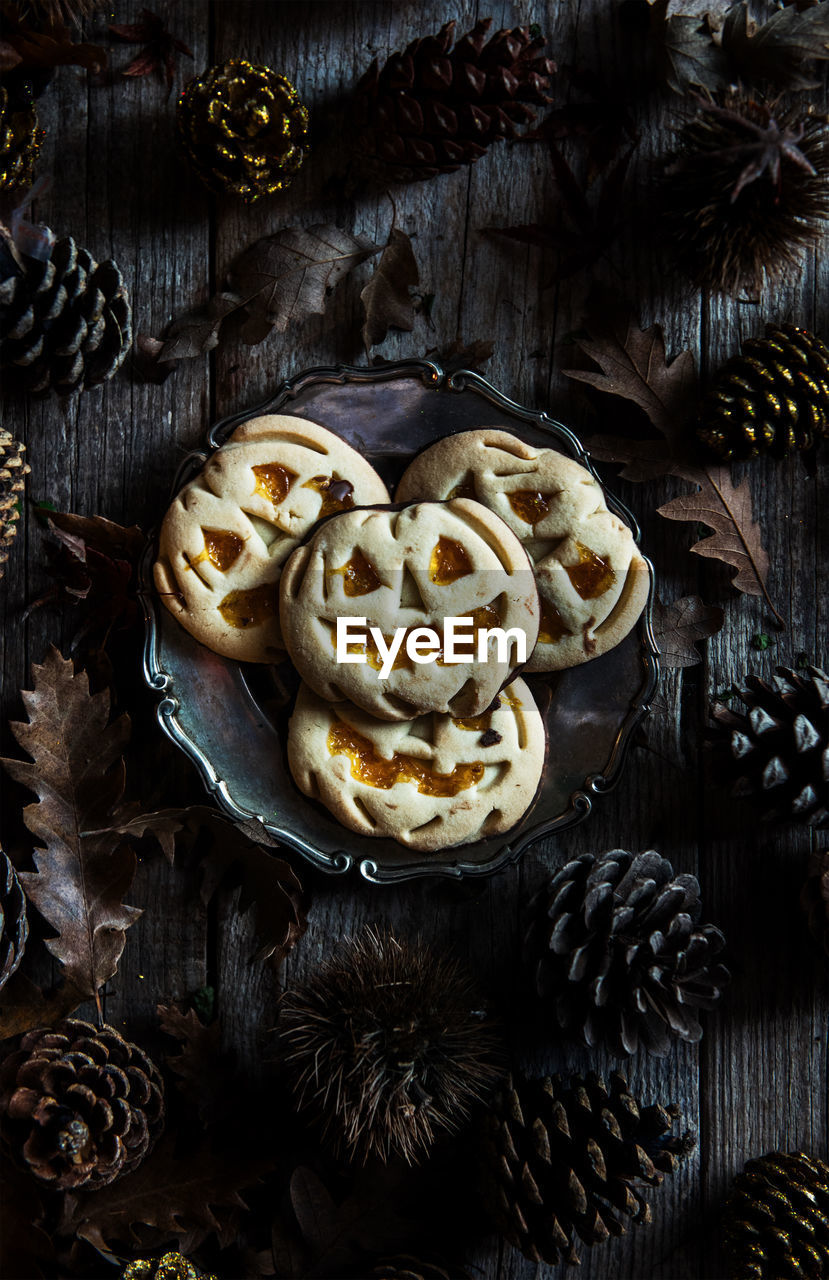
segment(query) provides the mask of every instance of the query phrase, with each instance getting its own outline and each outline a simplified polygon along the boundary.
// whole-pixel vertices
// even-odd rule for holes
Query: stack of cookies
[[[303,679],[289,727],[287,748],[290,770],[298,788],[359,834],[390,837],[413,850],[429,851],[500,835],[518,824],[536,798],[545,756],[545,727],[530,690],[518,673],[557,671],[589,660],[620,643],[647,602],[650,575],[627,526],[608,511],[601,488],[587,470],[554,450],[532,448],[506,431],[485,428],[444,438],[414,458],[397,487],[394,507],[384,483],[362,456],[334,434],[304,419],[269,415],[244,423],[177,496],[163,522],[154,581],[167,607],[196,639],[227,658],[267,664],[289,656]],[[452,630],[457,623],[463,634],[453,653]]]

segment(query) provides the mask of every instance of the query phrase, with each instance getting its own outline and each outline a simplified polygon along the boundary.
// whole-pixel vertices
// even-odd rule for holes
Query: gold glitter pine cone
[[[10,102],[6,88],[0,84],[0,190],[8,191],[30,186],[33,180],[35,161],[45,132],[39,127],[37,111],[33,104],[15,107]]]
[[[137,1259],[130,1262],[122,1273],[120,1280],[216,1280],[216,1277],[203,1272],[179,1252],[169,1252],[161,1257],[152,1259]]]
[[[829,1276],[829,1168],[823,1161],[799,1151],[784,1153],[777,1151],[749,1161],[735,1179],[726,1203],[722,1221],[723,1245],[730,1280],[804,1280]]]
[[[308,148],[308,114],[291,82],[270,68],[241,59],[230,59],[188,82],[177,104],[177,118],[180,137],[195,172],[212,192],[232,194],[250,202],[287,188],[305,159]]]
[[[3,575],[3,566],[8,559],[11,546],[17,531],[17,525],[20,517],[19,506],[25,487],[25,476],[30,473],[30,468],[24,460],[25,446],[19,442],[4,428],[0,428],[0,579]]]

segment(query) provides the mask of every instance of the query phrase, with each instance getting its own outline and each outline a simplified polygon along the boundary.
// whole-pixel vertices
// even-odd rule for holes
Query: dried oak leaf
[[[433,359],[447,375],[464,369],[477,370],[487,363],[494,353],[494,342],[487,340],[474,340],[468,344],[457,338],[444,349],[432,348],[425,353],[425,359]]]
[[[414,325],[414,304],[409,292],[419,284],[419,272],[409,236],[393,227],[387,243],[371,278],[360,294],[365,314],[362,335],[367,355],[372,347],[383,342],[390,328],[411,332]]]
[[[555,142],[549,141],[549,151],[559,199],[558,218],[545,223],[483,228],[485,234],[547,249],[558,255],[557,263],[546,283],[552,284],[568,278],[601,259],[616,239],[623,225],[623,209],[622,192],[633,149],[626,151],[593,187],[589,196]]]
[[[97,998],[101,986],[115,974],[127,931],[143,912],[122,902],[133,880],[137,858],[116,829],[125,813],[137,835],[133,806],[122,806],[125,777],[123,751],[132,732],[128,715],[110,722],[110,694],[106,689],[91,696],[86,672],[75,673],[73,663],[52,647],[41,666],[33,665],[34,690],[21,692],[29,721],[10,723],[11,732],[32,763],[7,758],[1,761],[9,775],[39,797],[22,812],[26,826],[43,846],[33,850],[34,872],[18,872],[24,892],[58,936],[47,940],[46,947],[63,966],[66,982],[84,996]],[[145,829],[153,825],[148,814]]]
[[[380,252],[381,247],[364,237],[352,235],[330,224],[319,224],[309,228],[288,227],[255,242],[236,259],[228,275],[229,290],[219,294],[208,304],[207,315],[190,317],[173,325],[170,335],[157,352],[156,359],[162,364],[194,357],[216,346],[223,321],[237,310],[244,318],[241,330],[242,340],[251,345],[261,342],[274,329],[282,334],[292,322],[298,322],[314,314],[324,314],[328,292],[359,263]]]
[[[669,13],[670,0],[655,0],[649,7],[650,31],[656,46],[661,75],[670,89],[683,94],[692,86],[713,92],[728,81],[728,67],[725,53],[714,38],[721,24],[707,12],[702,14]]]
[[[47,994],[26,976],[18,970],[0,992],[0,1042],[35,1029],[52,1025],[74,1012],[85,999],[85,995],[66,982]]]
[[[182,54],[192,59],[194,54],[183,42],[167,30],[164,20],[156,13],[144,8],[139,22],[131,24],[109,24],[109,31],[118,39],[126,43],[143,45],[139,53],[120,74],[129,77],[142,77],[156,72],[166,82],[168,98],[172,90],[178,54]]]
[[[584,149],[587,162],[587,184],[591,185],[598,175],[606,171],[625,144],[637,144],[638,134],[634,119],[626,102],[624,89],[617,82],[588,68],[565,66],[563,70],[570,88],[587,100],[570,100],[552,110],[536,128],[522,136],[521,142],[544,140],[559,142],[572,138]]]
[[[207,806],[194,806],[183,813],[185,825],[193,836],[206,829],[211,835],[211,844],[202,859],[201,896],[204,903],[208,903],[221,883],[231,879],[240,881],[239,909],[244,912],[253,907],[255,929],[260,944],[253,961],[273,958],[273,963],[279,965],[307,928],[306,904],[302,885],[290,864],[272,852],[278,845],[258,822],[234,824]]]
[[[104,644],[112,629],[125,630],[137,624],[142,616],[137,597],[137,565],[145,545],[145,534],[136,526],[126,528],[102,517],[84,517],[68,512],[57,512],[43,508],[48,539],[45,546],[46,571],[53,580],[53,585],[48,592],[27,606],[24,617],[46,604],[83,604],[83,620],[72,641],[72,650],[93,634]]]
[[[726,15],[721,34],[722,46],[729,60],[731,71],[744,82],[753,83],[767,82],[779,88],[806,89],[815,87],[818,82],[804,70],[810,63],[829,60],[829,6],[822,4],[802,12],[793,7],[777,11],[764,24],[758,24],[749,17],[748,3],[742,2],[734,5]]]
[[[660,436],[661,440],[594,437],[588,447],[596,459],[624,464],[623,477],[633,481],[646,481],[662,476],[676,476],[697,486],[696,492],[681,495],[657,510],[664,518],[706,523],[715,533],[690,547],[694,553],[724,561],[738,570],[732,584],[743,593],[763,597],[780,628],[786,625],[770,599],[766,584],[769,564],[758,523],[754,521],[748,480],[735,487],[726,468],[710,468],[697,463],[687,422],[694,410],[698,383],[692,354],[686,351],[668,364],[661,329],[656,324],[643,332],[628,310],[612,306],[602,308],[601,318],[587,324],[588,336],[575,338],[576,345],[598,365],[600,372],[585,370],[565,370],[565,375],[640,406]]]
[[[107,65],[107,53],[105,49],[88,43],[74,41],[69,28],[58,18],[51,19],[35,27],[23,18],[14,5],[4,3],[0,12],[2,17],[4,62],[22,73],[31,70],[46,70],[60,66],[73,65],[82,67],[94,74],[101,72]],[[8,60],[13,53],[18,60],[10,64]]]
[[[699,664],[702,657],[695,646],[695,642],[713,636],[722,629],[724,622],[724,612],[720,607],[707,605],[697,596],[686,596],[665,605],[657,598],[653,611],[653,634],[659,649],[662,666],[672,668],[684,668]]]
[[[159,1004],[157,1010],[162,1030],[181,1044],[181,1053],[167,1055],[166,1064],[176,1077],[179,1090],[187,1099],[195,1104],[203,1120],[218,1118],[222,1112],[222,1102],[226,1101],[229,1078],[228,1064],[221,1051],[221,1029],[218,1020],[206,1026],[193,1008],[185,1012],[179,1006]]]
[[[230,1244],[235,1235],[239,1211],[247,1208],[239,1190],[253,1184],[274,1165],[270,1159],[236,1158],[225,1153],[217,1154],[205,1147],[182,1159],[175,1156],[176,1138],[173,1133],[162,1140],[147,1160],[134,1172],[89,1195],[66,1195],[59,1233],[84,1239],[105,1255],[112,1256],[114,1243],[138,1240],[137,1227],[149,1227],[158,1233],[159,1240],[176,1236],[182,1253],[190,1253],[215,1231],[222,1248]]]

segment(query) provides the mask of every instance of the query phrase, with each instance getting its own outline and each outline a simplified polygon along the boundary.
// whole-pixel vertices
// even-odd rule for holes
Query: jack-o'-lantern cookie
[[[447,503],[418,503],[400,510],[357,510],[332,518],[288,558],[280,585],[280,618],[285,645],[301,676],[319,695],[331,701],[347,700],[384,720],[405,720],[429,710],[464,716],[480,715],[533,650],[538,632],[539,604],[531,564],[518,539],[498,517],[478,503],[460,499]],[[346,638],[342,629],[347,618],[351,629]]]
[[[534,566],[542,605],[538,643],[526,669],[531,672],[558,670],[580,664],[616,646],[634,626],[647,601],[650,578],[647,564],[639,553],[630,529],[607,508],[601,486],[583,466],[552,449],[531,447],[507,431],[482,428],[443,438],[416,457],[404,473],[395,495],[397,501],[444,500],[461,496],[476,500],[495,512],[523,543]]]
[[[312,422],[289,416],[267,415],[244,422],[208,460],[201,472],[179,492],[163,520],[153,578],[165,605],[195,638],[223,656],[250,662],[272,662],[284,648],[279,627],[277,585],[284,561],[319,518],[360,505],[389,502],[387,488],[367,461],[339,437]]]
[[[289,728],[288,757],[293,779],[305,794],[320,801],[343,825],[363,835],[390,837],[412,849],[429,851],[493,836],[511,829],[523,816],[535,797],[544,763],[545,737],[542,719],[526,684],[518,678],[497,695],[493,706],[481,716],[463,719],[433,712],[406,722],[381,721],[346,702],[330,705],[305,685],[301,686]]]

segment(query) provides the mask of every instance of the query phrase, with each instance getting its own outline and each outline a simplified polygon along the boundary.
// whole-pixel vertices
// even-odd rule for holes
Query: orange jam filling
[[[509,503],[516,515],[523,521],[533,526],[541,521],[549,512],[551,495],[546,495],[536,491],[517,490],[508,494]]]
[[[204,552],[199,555],[193,563],[207,559],[221,572],[225,572],[233,565],[243,549],[244,541],[240,536],[227,531],[202,528],[205,546]]]
[[[459,542],[441,536],[432,551],[430,562],[430,580],[437,585],[450,585],[459,579],[472,573],[473,569],[468,553]]]
[[[538,642],[550,644],[555,643],[564,637],[573,634],[566,626],[561,615],[554,605],[542,600],[541,605],[541,614],[538,638]]]
[[[484,763],[476,762],[456,765],[451,774],[440,774],[423,761],[406,755],[395,753],[389,760],[379,756],[373,744],[345,722],[335,721],[329,732],[327,746],[331,754],[347,754],[351,761],[351,776],[358,781],[377,788],[388,790],[399,782],[416,782],[418,793],[445,798],[452,797],[480,782],[484,773]]]
[[[284,501],[297,474],[277,462],[255,466],[251,469],[256,479],[254,492],[265,497],[274,505],[278,505]]]
[[[486,711],[474,717],[460,718],[453,718],[452,723],[457,727],[463,730],[477,732],[486,732],[491,726],[492,716],[501,704],[505,703],[514,708],[522,706],[520,700],[508,690],[502,690],[493,703]]]
[[[251,589],[234,591],[225,596],[217,608],[227,624],[239,629],[243,629],[261,624],[274,614],[276,599],[276,584],[268,583]]]
[[[320,475],[309,480],[301,487],[313,489],[321,495],[322,503],[318,518],[322,518],[335,513],[349,509],[354,507],[353,486],[351,482],[330,476]]]
[[[453,488],[448,495],[448,499],[462,498],[476,500],[476,494],[472,477],[469,475]]]
[[[383,584],[373,566],[358,547],[350,560],[340,567],[332,569],[332,573],[342,575],[343,579],[343,589],[346,596],[351,597],[366,595],[375,591]]]
[[[564,566],[575,589],[582,599],[594,599],[605,593],[616,582],[616,575],[609,563],[581,543],[577,543],[579,558],[578,564]]]

